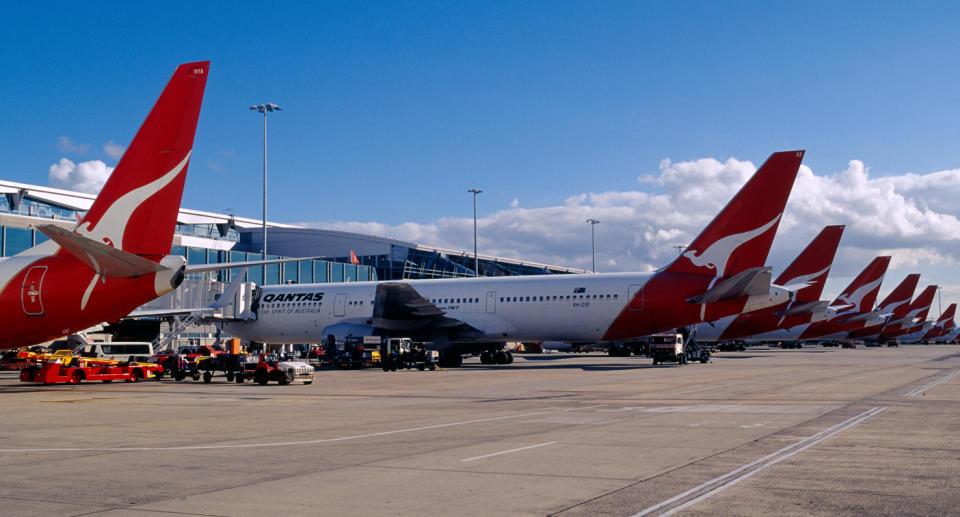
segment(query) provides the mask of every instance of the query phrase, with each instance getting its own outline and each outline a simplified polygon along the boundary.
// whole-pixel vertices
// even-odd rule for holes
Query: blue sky
[[[675,164],[711,159],[759,164],[773,151],[802,148],[808,151],[804,163],[818,176],[841,175],[859,159],[875,180],[959,169],[957,80],[959,3],[943,2],[608,2],[314,2],[293,4],[193,3],[40,4],[7,6],[0,58],[0,93],[6,100],[0,138],[7,164],[3,179],[47,185],[50,167],[60,161],[117,163],[103,145],[127,145],[177,63],[208,58],[212,65],[183,204],[188,207],[260,217],[261,121],[247,106],[272,101],[285,109],[270,118],[270,220],[367,229],[462,248],[472,247],[472,233],[458,231],[473,212],[468,188],[481,187],[480,214],[487,226],[486,250],[581,267],[590,261],[578,239],[589,239],[588,227],[546,224],[577,196],[588,196],[568,225],[595,208],[590,194],[642,192],[669,195],[661,177],[664,158]],[[635,237],[637,229],[611,218],[597,229],[608,241],[598,247],[606,269],[638,269],[661,264],[665,242]],[[899,244],[889,234],[872,242],[866,226],[852,237],[842,270],[852,278],[877,250],[924,248],[923,234],[910,227],[896,234],[911,241]],[[917,265],[937,272],[941,284],[960,284],[948,276],[954,259],[952,235],[936,235],[933,257]],[[781,266],[820,229],[799,225],[795,233],[778,237],[772,265]],[[526,216],[544,225],[544,243],[525,249],[523,233],[508,234],[510,222]],[[922,198],[905,195],[926,222],[959,214],[952,207],[930,208]],[[680,228],[676,240],[686,239],[693,228]]]

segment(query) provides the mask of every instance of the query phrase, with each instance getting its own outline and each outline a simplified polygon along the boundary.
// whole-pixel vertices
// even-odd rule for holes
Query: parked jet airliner
[[[821,302],[819,298],[822,293],[844,229],[843,225],[825,227],[781,274],[774,283],[796,291],[793,298],[779,305],[724,318],[714,322],[700,323],[695,328],[697,342],[705,342],[740,340],[755,335],[793,327],[813,321],[823,315],[827,305],[826,301]]]
[[[458,365],[461,352],[485,351],[492,355],[507,341],[536,340],[616,342],[781,303],[789,299],[790,291],[770,284],[770,268],[763,267],[804,153],[800,151],[774,153],[679,258],[663,269],[652,273],[621,273],[479,278],[269,286],[258,289],[246,319],[223,322],[226,333],[253,341],[271,343],[318,343],[353,335],[407,336],[436,342],[446,365]]]
[[[0,313],[3,319],[0,348],[24,346],[57,338],[127,314],[136,307],[178,287],[183,280],[185,265],[183,257],[169,255],[209,67],[207,61],[184,64],[178,67],[92,206],[72,231],[50,224],[38,227],[50,240],[0,261]]]
[[[810,339],[844,339],[849,330],[862,327],[865,323],[877,319],[877,314],[871,311],[891,257],[883,256],[876,258],[859,274],[815,321],[751,336],[744,340],[748,342],[763,342],[767,341],[792,342]]]

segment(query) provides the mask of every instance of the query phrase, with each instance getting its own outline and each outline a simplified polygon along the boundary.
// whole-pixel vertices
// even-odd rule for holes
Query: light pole
[[[263,215],[262,219],[263,229],[263,239],[262,254],[263,260],[267,260],[267,113],[282,110],[277,104],[270,103],[251,106],[249,109],[263,114]],[[266,285],[267,279],[267,270],[266,265],[262,266],[262,285]]]
[[[595,253],[595,225],[600,223],[600,220],[590,218],[585,221],[591,225],[591,239],[592,261],[592,269],[593,273],[597,272],[596,268]]]
[[[474,272],[474,276],[477,277],[479,273],[477,244],[477,195],[483,191],[479,189],[473,188],[466,191],[473,194],[473,208],[474,230],[474,259],[475,265]]]

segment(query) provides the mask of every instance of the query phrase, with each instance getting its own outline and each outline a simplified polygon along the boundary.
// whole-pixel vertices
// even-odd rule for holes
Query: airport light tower
[[[593,273],[597,272],[596,268],[595,253],[595,226],[601,222],[596,219],[590,218],[585,221],[591,225],[591,239],[592,261],[592,269]]]
[[[263,114],[263,214],[262,218],[263,230],[262,259],[267,260],[267,113],[282,110],[278,105],[271,103],[263,104],[250,106],[250,110],[258,112]],[[267,281],[267,268],[264,264],[262,267],[262,285],[266,285]]]
[[[474,272],[474,276],[477,277],[479,273],[478,259],[477,238],[477,195],[483,191],[479,189],[473,188],[468,190],[468,192],[473,194],[473,207],[474,229],[474,259],[475,265]]]

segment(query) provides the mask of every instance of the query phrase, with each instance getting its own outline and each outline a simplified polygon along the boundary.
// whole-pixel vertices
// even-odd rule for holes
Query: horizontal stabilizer
[[[777,315],[786,317],[810,314],[822,312],[828,307],[829,302],[824,300],[825,301],[816,301],[803,303],[795,305],[787,309],[787,310],[776,313]]]
[[[71,231],[64,229],[52,224],[38,226],[39,230],[98,274],[105,277],[134,277],[166,270],[165,266],[128,252],[123,251]]]
[[[716,284],[701,295],[686,299],[688,303],[703,304],[709,304],[744,297],[769,294],[772,276],[770,267],[757,267],[745,270]]]
[[[849,323],[865,321],[879,317],[884,313],[881,311],[871,311],[869,312],[859,313],[846,317],[839,319],[845,323]]]
[[[891,328],[897,325],[901,326],[906,327],[910,326],[914,324],[914,317],[905,317],[903,318],[896,319],[887,323],[887,326]]]

